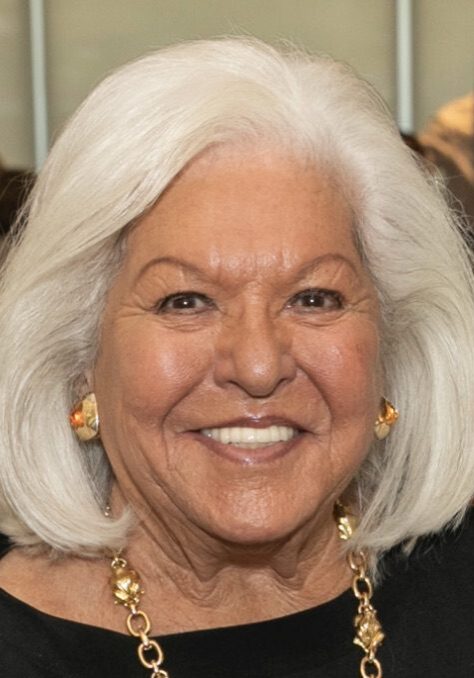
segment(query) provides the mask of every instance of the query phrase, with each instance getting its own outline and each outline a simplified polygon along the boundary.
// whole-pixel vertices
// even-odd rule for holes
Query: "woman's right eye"
[[[200,293],[192,292],[180,292],[166,296],[155,305],[157,313],[171,313],[186,314],[199,313],[213,307],[213,302],[207,296]]]

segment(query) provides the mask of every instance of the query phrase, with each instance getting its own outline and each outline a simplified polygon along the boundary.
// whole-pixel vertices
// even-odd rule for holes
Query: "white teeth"
[[[289,441],[297,435],[297,430],[291,427],[273,425],[265,428],[245,427],[229,427],[202,429],[200,433],[221,443],[242,446],[256,447],[272,443]]]

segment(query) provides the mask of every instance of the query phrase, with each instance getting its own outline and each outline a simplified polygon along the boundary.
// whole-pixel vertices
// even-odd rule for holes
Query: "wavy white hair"
[[[21,545],[47,544],[58,550],[92,554],[124,544],[130,517],[109,520],[102,515],[112,476],[101,444],[80,445],[69,428],[68,413],[87,369],[93,366],[105,297],[126,245],[125,229],[152,205],[176,174],[195,156],[211,144],[263,139],[334,173],[353,210],[358,243],[381,298],[385,394],[399,406],[401,419],[386,442],[374,444],[354,481],[362,515],[357,544],[378,553],[399,542],[434,531],[459,518],[474,493],[474,430],[471,410],[474,400],[474,286],[470,259],[455,215],[448,209],[441,187],[428,177],[405,146],[378,95],[347,67],[325,57],[312,57],[288,49],[281,52],[256,40],[232,38],[188,43],[164,49],[126,65],[104,80],[82,104],[55,144],[34,189],[2,275],[0,298],[0,529]]]

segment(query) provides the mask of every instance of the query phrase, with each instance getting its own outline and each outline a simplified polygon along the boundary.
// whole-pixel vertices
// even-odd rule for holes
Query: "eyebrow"
[[[198,279],[206,281],[211,281],[210,277],[198,266],[188,261],[172,256],[164,256],[155,258],[146,263],[138,273],[134,282],[136,282],[152,268],[157,266],[164,265],[172,266],[178,268],[184,272],[190,273]],[[331,261],[341,262],[349,266],[355,274],[359,273],[352,261],[342,255],[335,253],[329,253],[308,261],[294,276],[294,281],[302,280],[316,270],[325,263]]]
[[[328,261],[333,262],[333,261],[343,263],[349,266],[356,275],[358,271],[351,260],[344,256],[336,253],[328,253],[312,260],[302,267],[296,278],[300,280],[316,270],[322,265]]]
[[[208,280],[209,276],[206,275],[204,271],[197,266],[190,262],[181,260],[181,259],[171,256],[166,256],[164,257],[158,257],[151,260],[144,265],[137,274],[135,281],[136,282],[152,268],[161,265],[173,266],[182,270],[182,271],[189,272],[198,278]]]

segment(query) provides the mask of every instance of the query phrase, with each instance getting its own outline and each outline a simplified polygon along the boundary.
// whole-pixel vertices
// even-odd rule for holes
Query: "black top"
[[[395,550],[386,559],[386,576],[376,591],[373,600],[387,637],[378,652],[383,668],[383,678],[474,678],[474,517],[471,516],[459,531],[422,542],[407,560]],[[164,636],[160,640],[165,653],[165,666],[171,678],[358,678],[362,650],[352,644],[353,633],[352,622],[356,605],[352,592],[347,591],[331,602],[296,614],[260,623]],[[0,677],[5,678],[144,678],[152,672],[142,668],[136,656],[137,641],[125,635],[46,615],[0,590]],[[153,620],[153,610],[147,610]]]

